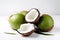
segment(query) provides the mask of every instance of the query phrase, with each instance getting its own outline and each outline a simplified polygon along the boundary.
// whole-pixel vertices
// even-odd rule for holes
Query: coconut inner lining
[[[26,18],[26,21],[31,22],[33,22],[35,19],[36,21],[36,19],[38,16],[38,12],[34,9],[32,10],[27,14],[25,18]]]
[[[21,33],[26,33],[32,31],[34,29],[34,25],[32,24],[28,24],[30,23],[26,24],[23,24],[19,27],[21,28],[17,30]]]

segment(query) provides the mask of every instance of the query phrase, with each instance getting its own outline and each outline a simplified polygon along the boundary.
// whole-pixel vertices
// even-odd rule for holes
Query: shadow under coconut
[[[33,34],[28,37],[30,38],[35,38],[39,37],[39,34],[33,33]]]

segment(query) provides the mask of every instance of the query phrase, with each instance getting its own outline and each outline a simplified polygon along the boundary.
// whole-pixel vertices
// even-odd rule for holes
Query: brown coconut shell
[[[17,29],[16,31],[24,37],[27,37],[31,35],[34,31],[34,30],[31,31],[27,33],[20,33]]]

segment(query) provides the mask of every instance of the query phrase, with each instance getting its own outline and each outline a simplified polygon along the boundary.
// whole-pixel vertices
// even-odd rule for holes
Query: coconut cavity
[[[28,23],[24,23],[26,24],[21,24],[20,29],[17,30],[24,36],[28,36],[31,35],[34,31],[34,24]]]
[[[38,9],[34,8],[30,10],[29,10],[28,14],[25,16],[25,20],[28,22],[36,23],[39,19],[40,17],[40,13]]]

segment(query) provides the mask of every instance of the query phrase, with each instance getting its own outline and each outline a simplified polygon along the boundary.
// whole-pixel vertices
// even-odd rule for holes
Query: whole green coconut
[[[40,31],[46,32],[50,31],[53,27],[54,26],[54,22],[51,16],[47,14],[45,14],[41,16],[38,24],[38,29],[39,27]]]
[[[10,16],[9,18],[9,22],[11,26],[12,29],[16,30],[20,28],[20,25],[24,23],[25,21],[25,15],[26,15],[28,11],[21,11],[21,12]]]

